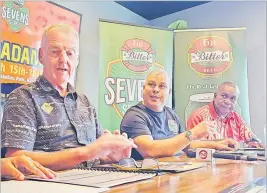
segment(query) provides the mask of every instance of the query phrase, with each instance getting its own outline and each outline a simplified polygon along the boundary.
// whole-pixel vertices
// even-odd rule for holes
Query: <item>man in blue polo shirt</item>
[[[121,123],[121,132],[127,133],[129,137],[133,139],[138,148],[132,150],[132,157],[136,159],[140,159],[148,157],[163,157],[176,155],[190,145],[191,148],[212,148],[220,150],[233,150],[227,146],[229,145],[238,145],[233,139],[227,139],[219,141],[203,141],[197,140],[213,132],[215,127],[215,123],[211,121],[205,121],[197,125],[191,130],[185,132],[185,131],[181,124],[179,119],[173,110],[165,106],[171,92],[169,79],[167,73],[163,70],[157,70],[151,72],[147,77],[143,89],[143,101],[129,109],[125,114]]]

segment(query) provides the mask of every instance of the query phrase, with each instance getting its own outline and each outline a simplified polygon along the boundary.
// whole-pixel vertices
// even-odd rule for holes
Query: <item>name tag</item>
[[[178,134],[178,125],[175,121],[170,119],[169,121],[168,119],[168,126],[171,131],[177,134]]]

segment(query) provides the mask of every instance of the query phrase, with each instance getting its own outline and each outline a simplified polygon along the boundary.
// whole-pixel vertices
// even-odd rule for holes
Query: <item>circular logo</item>
[[[135,72],[142,72],[146,71],[152,66],[154,58],[155,52],[152,48],[150,43],[148,41],[141,39],[137,38],[133,38],[125,41],[121,49],[122,58],[122,62],[125,66],[128,69]]]
[[[15,6],[19,7],[19,8],[24,6],[24,0],[13,0],[12,2]]]
[[[202,159],[206,159],[208,154],[206,150],[201,150],[199,153],[199,157]]]
[[[214,75],[219,74],[224,72],[230,67],[233,60],[232,52],[232,48],[230,44],[224,39],[220,37],[214,36],[204,36],[194,40],[190,45],[188,51],[188,62],[192,69],[193,69],[198,73],[202,75]]]

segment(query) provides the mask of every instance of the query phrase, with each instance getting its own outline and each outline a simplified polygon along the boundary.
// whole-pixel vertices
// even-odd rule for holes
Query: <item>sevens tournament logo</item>
[[[3,4],[2,11],[2,16],[6,21],[12,31],[16,33],[23,29],[23,28],[26,24],[27,27],[29,24],[29,12],[28,8],[24,7],[24,0],[14,0],[12,1],[7,1]]]
[[[204,76],[213,76],[217,74],[220,74],[224,72],[230,67],[233,60],[232,52],[232,48],[230,44],[224,39],[220,37],[214,36],[205,36],[197,39],[192,42],[189,47],[188,54],[188,62],[191,68],[197,72],[198,73]]]
[[[142,101],[142,93],[144,81],[151,68],[162,68],[163,66],[155,63],[154,60],[155,51],[152,49],[151,44],[147,41],[142,39],[136,38],[126,39],[121,48],[120,51],[121,58],[120,59],[109,62],[107,69],[107,73],[105,81],[105,85],[107,92],[104,96],[105,103],[108,105],[112,105],[116,111],[118,115],[122,118],[126,111],[132,106],[136,104],[140,101]]]

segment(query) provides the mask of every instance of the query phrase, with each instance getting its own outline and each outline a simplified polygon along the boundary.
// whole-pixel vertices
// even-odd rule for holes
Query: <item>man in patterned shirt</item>
[[[250,147],[264,147],[260,140],[256,136],[238,113],[233,110],[237,102],[239,95],[239,89],[235,83],[229,82],[224,82],[218,87],[218,91],[214,95],[214,100],[209,104],[201,107],[191,114],[187,121],[187,130],[192,129],[196,125],[203,121],[215,121],[216,125],[215,131],[206,138],[210,140],[228,138],[232,138],[239,142],[243,142]]]
[[[74,89],[69,82],[72,75],[78,64],[79,46],[79,39],[78,34],[75,29],[67,25],[61,24],[57,24],[46,28],[44,33],[39,51],[39,59],[43,66],[43,75],[31,84],[22,86],[14,90],[10,95],[4,107],[3,118],[1,128],[1,139],[2,149],[7,157],[19,155],[26,155],[44,166],[55,170],[59,170],[72,168],[82,163],[86,163],[93,162],[99,158],[104,163],[115,162],[122,158],[129,157],[132,147],[136,147],[132,140],[127,139],[127,134],[120,135],[118,130],[113,134],[107,131],[103,131],[98,121],[95,109],[85,95],[79,95]]]

